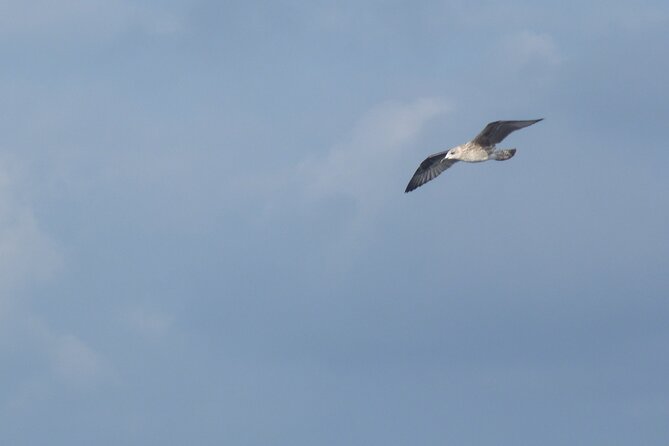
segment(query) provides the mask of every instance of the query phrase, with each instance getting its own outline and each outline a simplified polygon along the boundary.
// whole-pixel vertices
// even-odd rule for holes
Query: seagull
[[[510,133],[537,123],[542,119],[515,121],[497,121],[489,123],[473,140],[448,150],[433,154],[426,158],[419,166],[405,189],[405,193],[410,192],[435,178],[458,161],[462,161],[471,163],[492,160],[502,161],[507,160],[514,156],[516,149],[497,149],[495,145],[506,138]]]

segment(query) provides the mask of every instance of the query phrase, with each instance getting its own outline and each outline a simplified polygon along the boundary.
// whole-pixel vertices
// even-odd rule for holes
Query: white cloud
[[[401,190],[396,183],[395,178],[397,164],[403,152],[410,148],[425,124],[434,117],[449,110],[449,106],[439,99],[431,98],[422,98],[409,103],[387,102],[374,108],[361,118],[348,141],[334,146],[325,156],[306,160],[299,164],[297,169],[299,177],[303,178],[306,196],[317,198],[330,195],[343,194],[353,197],[367,208],[379,203],[383,197]]]
[[[3,336],[0,343],[0,359],[7,365],[7,358],[2,357],[5,350],[9,351],[9,366],[22,372],[14,381],[9,383],[12,390],[0,400],[0,408],[13,411],[23,411],[40,404],[50,395],[60,389],[65,388],[67,392],[74,390],[82,392],[90,391],[115,378],[114,369],[106,358],[78,336],[70,333],[59,333],[47,326],[43,320],[28,312],[18,309],[12,313],[11,327],[1,327]],[[26,361],[11,362],[12,352],[20,351],[21,357],[30,359]]]
[[[17,289],[36,280],[45,279],[52,275],[62,265],[62,257],[55,242],[41,229],[30,206],[21,200],[17,184],[6,172],[4,166],[0,163],[0,319],[4,313],[3,308],[9,303]]]
[[[7,174],[21,169],[2,161],[0,166],[0,361],[6,361],[5,354],[12,356],[12,352],[20,351],[22,356],[44,359],[43,365],[26,371],[25,379],[17,384],[17,390],[9,400],[9,404],[24,400],[34,400],[48,385],[49,379],[44,377],[44,371],[50,376],[56,376],[76,386],[88,386],[95,383],[107,374],[109,369],[102,358],[80,339],[74,335],[57,333],[36,316],[31,304],[29,285],[37,281],[50,279],[61,267],[64,260],[57,244],[41,228],[27,197],[29,188],[14,175]]]
[[[416,145],[426,124],[435,117],[451,110],[451,106],[439,98],[420,98],[409,102],[390,101],[379,104],[361,116],[344,142],[334,144],[328,149],[282,169],[258,172],[251,169],[241,172],[229,181],[228,191],[247,197],[246,202],[260,205],[252,214],[265,227],[280,227],[291,214],[300,225],[307,227],[328,227],[327,247],[333,249],[332,259],[340,257],[334,252],[346,252],[342,259],[350,258],[349,251],[362,246],[362,238],[374,223],[377,217],[392,201],[402,197],[407,182],[417,166],[418,157],[426,155],[432,150],[437,151],[439,147],[428,148],[422,147],[419,153],[415,153]]]
[[[78,337],[71,334],[57,335],[53,340],[50,351],[53,368],[56,374],[68,382],[78,387],[86,387],[96,383],[109,375],[109,368],[103,358]]]
[[[346,141],[334,145],[323,153],[309,157],[288,168],[273,172],[243,172],[229,183],[247,197],[257,195],[247,201],[261,203],[261,211],[255,213],[263,224],[270,225],[294,213],[306,225],[325,224],[336,237],[328,237],[331,246],[337,250],[345,250],[360,245],[361,237],[391,200],[402,196],[406,183],[417,166],[416,154],[410,155],[425,125],[437,116],[452,109],[447,103],[437,98],[422,98],[407,102],[388,101],[374,107],[360,118]],[[421,156],[439,147],[423,149]]]

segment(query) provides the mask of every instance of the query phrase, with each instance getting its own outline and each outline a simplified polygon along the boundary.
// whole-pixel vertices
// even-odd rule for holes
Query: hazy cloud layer
[[[96,42],[103,42],[117,38],[121,34],[139,30],[145,33],[154,34],[174,33],[180,29],[179,19],[170,9],[169,3],[158,7],[152,7],[149,2],[141,2],[98,0],[67,0],[63,1],[43,0],[29,0],[24,2],[12,1],[3,2],[0,6],[0,34],[7,38],[16,39],[27,44],[48,44],[68,42],[69,45],[84,46],[80,39]]]
[[[21,288],[41,279],[45,279],[51,276],[61,266],[62,258],[55,242],[42,230],[33,210],[23,199],[24,194],[20,186],[10,175],[6,164],[0,164],[0,291],[2,295],[0,302],[8,303]]]
[[[662,144],[669,101],[666,27],[669,10],[663,2],[581,3],[361,2],[330,2],[102,1],[6,2],[0,6],[1,49],[6,68],[0,76],[0,151],[0,444],[388,444],[667,444],[669,399],[667,345],[669,232],[668,153]],[[493,119],[546,119],[503,142],[519,152],[506,163],[459,164],[417,191],[404,195],[406,183],[425,156],[469,140]]]

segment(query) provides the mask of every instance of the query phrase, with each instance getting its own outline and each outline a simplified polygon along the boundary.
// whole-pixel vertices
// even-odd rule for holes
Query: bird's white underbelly
[[[482,148],[478,149],[471,149],[463,151],[464,152],[460,154],[459,159],[460,161],[476,163],[474,162],[480,162],[487,161],[489,158],[488,152]]]

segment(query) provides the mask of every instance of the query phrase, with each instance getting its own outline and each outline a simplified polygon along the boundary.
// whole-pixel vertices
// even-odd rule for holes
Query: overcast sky
[[[4,0],[0,4],[0,441],[8,445],[531,445],[669,445],[669,187],[667,137],[669,114],[669,4],[665,1],[416,1]],[[502,146],[519,149],[507,163],[459,164],[410,195],[402,192],[417,166],[428,154],[468,141],[493,119],[546,119],[507,138]]]

